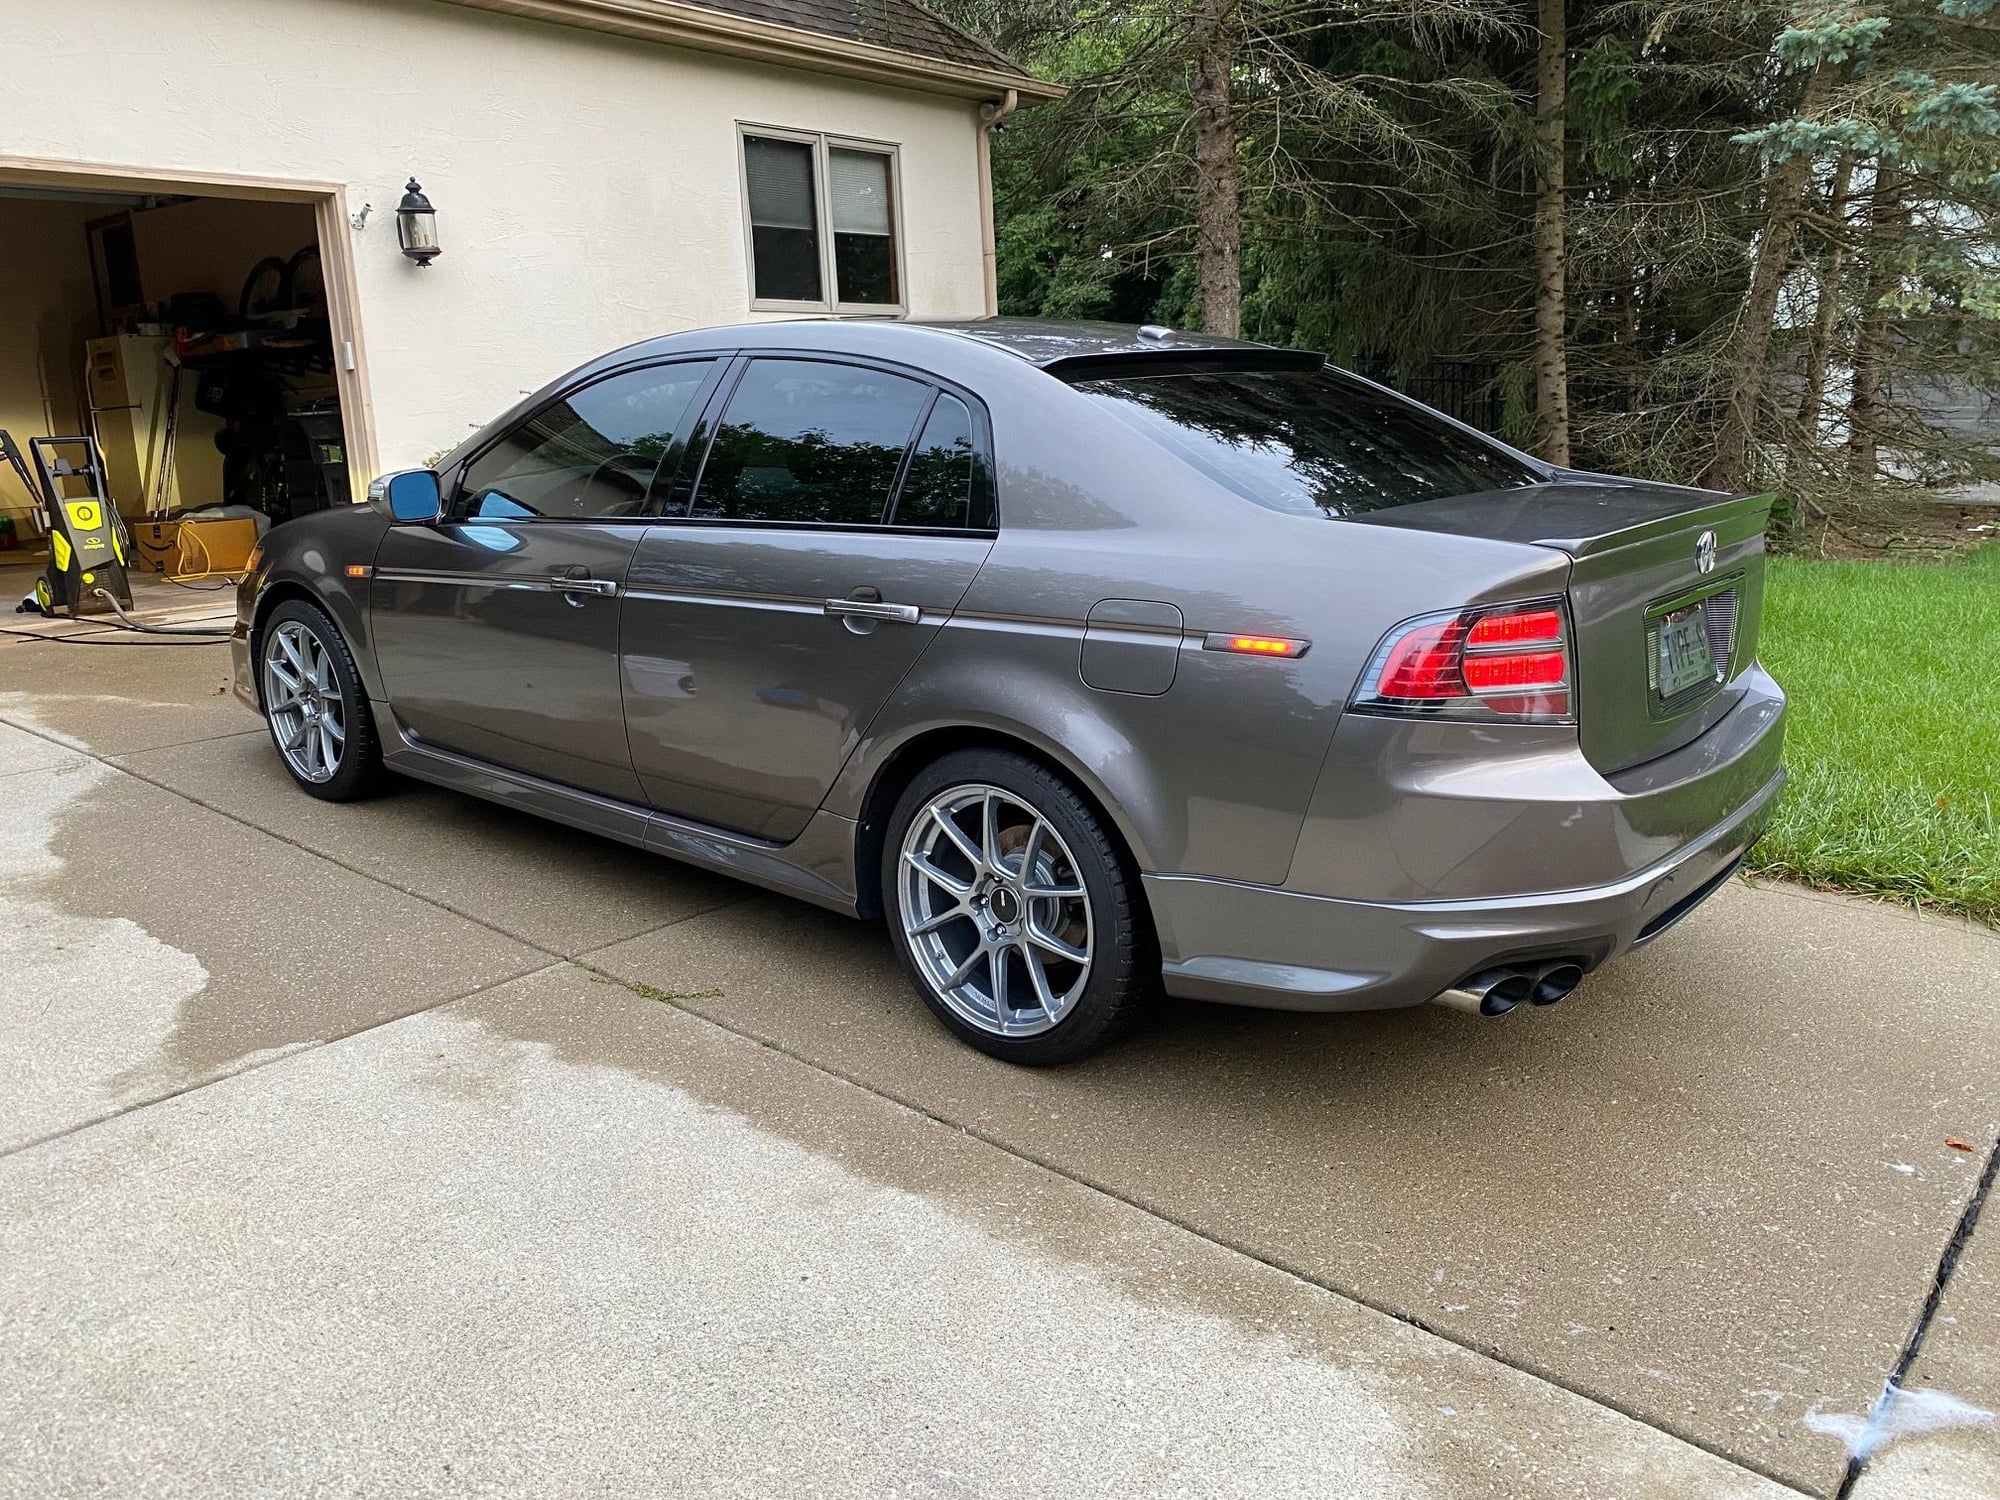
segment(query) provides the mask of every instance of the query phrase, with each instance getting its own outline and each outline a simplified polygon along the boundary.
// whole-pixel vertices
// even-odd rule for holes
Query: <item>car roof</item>
[[[936,358],[952,346],[996,374],[994,355],[1011,356],[1020,372],[1040,371],[1064,382],[1154,376],[1207,371],[1235,373],[1323,369],[1326,360],[1320,354],[1150,325],[1029,318],[924,321],[877,318],[808,316],[699,328],[648,338],[607,352],[554,378],[503,412],[453,449],[454,456],[485,442],[492,433],[546,403],[559,392],[643,360],[763,349],[909,360],[913,367],[949,378],[970,379],[967,361]]]
[[[651,338],[612,351],[568,373],[552,385],[589,377],[637,358],[662,357],[722,345],[849,353],[893,358],[928,341],[935,352],[939,340],[1015,357],[1023,365],[1067,381],[1206,371],[1241,373],[1286,370],[1319,370],[1326,362],[1322,354],[1158,326],[1072,320],[998,317],[973,320],[909,320],[868,317],[806,316],[695,329]]]
[[[926,328],[977,340],[1041,366],[1082,355],[1128,355],[1165,351],[1267,350],[1272,346],[1169,328],[1161,325],[1133,325],[1108,322],[1017,317],[998,317],[972,320],[912,320],[907,326]]]

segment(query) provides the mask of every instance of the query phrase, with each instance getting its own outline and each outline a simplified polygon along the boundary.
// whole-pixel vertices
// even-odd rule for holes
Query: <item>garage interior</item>
[[[132,543],[127,564],[136,610],[184,614],[198,592],[226,595],[268,526],[351,498],[346,443],[335,361],[340,342],[330,319],[313,203],[306,202],[0,184],[0,238],[10,270],[0,281],[0,428],[28,461],[29,478],[0,462],[0,589],[8,609],[29,598],[48,564],[51,541],[30,440],[89,436],[102,456],[103,485]],[[87,479],[58,479],[64,499],[90,494]],[[80,444],[43,450],[52,460],[87,452]]]

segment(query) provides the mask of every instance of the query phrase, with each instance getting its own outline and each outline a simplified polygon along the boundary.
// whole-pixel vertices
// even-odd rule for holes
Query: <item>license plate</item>
[[[1658,640],[1657,691],[1661,699],[1670,700],[1698,684],[1715,679],[1715,669],[1708,636],[1703,605],[1695,604],[1665,616],[1660,620]]]

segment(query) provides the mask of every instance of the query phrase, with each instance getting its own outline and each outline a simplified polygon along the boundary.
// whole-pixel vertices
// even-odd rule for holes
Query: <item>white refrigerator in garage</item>
[[[196,374],[187,370],[175,386],[171,337],[120,335],[86,342],[86,384],[91,424],[104,456],[108,489],[121,514],[134,522],[156,508],[170,513],[222,502],[222,456],[214,441],[222,420],[195,409]],[[167,462],[171,429],[171,463]]]

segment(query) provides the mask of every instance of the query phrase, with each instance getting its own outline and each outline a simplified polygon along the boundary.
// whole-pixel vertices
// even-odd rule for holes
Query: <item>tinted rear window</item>
[[[1193,373],[1080,382],[1075,388],[1115,411],[1208,474],[1248,498],[1279,510],[1310,515],[1351,515],[1428,500],[1539,483],[1541,476],[1503,450],[1415,405],[1330,369],[1263,373]]]

